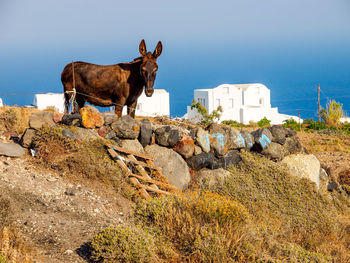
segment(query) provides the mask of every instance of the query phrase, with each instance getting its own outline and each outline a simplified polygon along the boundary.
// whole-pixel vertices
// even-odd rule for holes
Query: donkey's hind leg
[[[75,100],[74,102],[73,100],[73,113],[79,113],[79,112],[82,107],[84,107],[85,101],[84,97],[80,95],[76,95]]]

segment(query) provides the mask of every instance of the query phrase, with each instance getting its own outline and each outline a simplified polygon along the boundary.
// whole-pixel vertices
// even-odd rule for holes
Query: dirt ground
[[[311,153],[315,155],[319,160],[322,166],[327,172],[331,180],[335,180],[344,184],[348,184],[350,187],[350,136],[342,136],[322,135],[311,133],[297,133],[302,145]]]
[[[10,200],[11,216],[14,220],[14,224],[27,245],[32,248],[32,254],[36,262],[87,262],[84,258],[86,254],[86,243],[103,228],[119,224],[125,220],[131,207],[131,202],[116,194],[113,189],[98,182],[71,182],[59,173],[53,171],[39,170],[34,167],[29,160],[32,156],[27,155],[21,158],[12,158],[0,156],[0,198]]]

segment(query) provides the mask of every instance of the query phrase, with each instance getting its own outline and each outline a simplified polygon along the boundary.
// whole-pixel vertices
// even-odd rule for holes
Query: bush
[[[257,123],[260,128],[265,127],[269,127],[270,125],[271,120],[269,120],[265,117],[259,121],[257,122],[259,123]]]
[[[314,121],[311,117],[311,119],[306,118],[305,120],[304,118],[303,124],[305,124],[306,128],[306,130],[319,130],[317,131],[327,129],[328,127],[325,122],[318,121]]]
[[[117,226],[117,227],[105,229],[94,237],[91,243],[92,259],[99,262],[150,262],[151,260],[153,241],[149,234],[148,234],[140,228],[133,226]]]
[[[284,119],[282,127],[286,128],[290,128],[296,131],[300,131],[301,129],[300,124],[292,118],[286,120],[285,121]]]
[[[194,102],[196,101],[194,99],[191,106],[191,110],[195,108],[202,117],[202,119],[201,123],[206,125],[210,125],[211,124],[214,122],[219,120],[223,111],[222,107],[220,106],[218,106],[216,110],[212,110],[214,111],[210,114],[208,114],[207,109],[198,102]]]
[[[343,106],[342,104],[337,102],[334,100],[330,100],[327,104],[327,108],[325,114],[325,121],[328,125],[333,126],[337,126],[339,123],[340,118],[343,116]]]
[[[230,199],[229,197],[207,192],[200,193],[194,192],[187,195],[181,195],[170,197],[162,197],[138,202],[135,210],[135,214],[139,221],[157,228],[173,243],[176,249],[186,256],[186,260],[198,262],[227,262],[235,259],[241,262],[245,262],[252,254],[250,242],[245,238],[245,234],[251,230],[248,229],[249,221],[249,215],[244,207],[239,203]]]

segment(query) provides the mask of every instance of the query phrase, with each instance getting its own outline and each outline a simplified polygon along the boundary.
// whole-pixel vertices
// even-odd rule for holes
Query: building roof
[[[248,84],[222,84],[214,88],[204,89],[194,89],[197,91],[207,91],[219,88],[226,86],[233,86],[237,88],[239,88],[245,90],[247,89],[253,85],[260,85],[265,87],[265,85],[260,83],[250,83]]]

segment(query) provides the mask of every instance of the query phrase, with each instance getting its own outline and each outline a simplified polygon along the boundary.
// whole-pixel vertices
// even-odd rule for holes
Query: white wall
[[[36,94],[34,98],[34,103],[33,103],[39,110],[43,110],[49,107],[54,107],[61,113],[65,112],[64,111],[64,94],[62,93],[48,93],[44,94]]]
[[[137,103],[135,115],[138,116],[169,116],[170,114],[170,110],[169,93],[166,91],[162,89],[154,89],[154,93],[151,97],[147,97],[144,92],[141,95],[138,99],[138,103]],[[123,115],[127,115],[127,109],[125,106],[123,109]]]
[[[3,102],[1,98],[0,99],[0,107],[4,106],[3,105]]]

